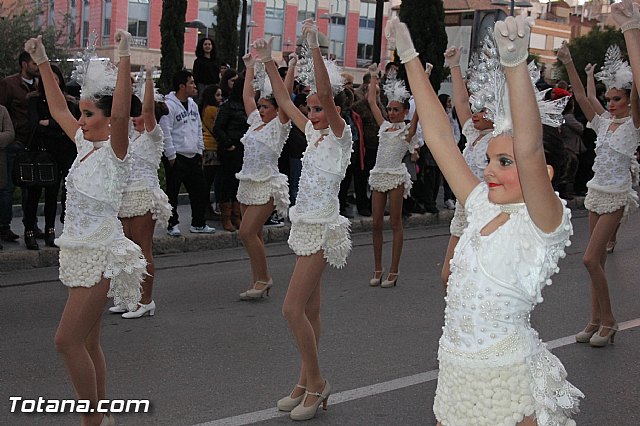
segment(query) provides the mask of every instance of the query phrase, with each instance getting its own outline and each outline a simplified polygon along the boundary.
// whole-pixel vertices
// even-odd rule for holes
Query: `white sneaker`
[[[445,201],[445,205],[447,209],[452,210],[456,209],[455,208],[455,202],[451,199],[449,199]]]
[[[174,225],[174,226],[167,228],[167,234],[171,236],[177,237],[181,236],[181,232],[177,225]]]
[[[192,233],[196,233],[211,234],[216,232],[216,230],[214,227],[210,227],[207,225],[205,225],[201,227],[190,226],[190,232]]]

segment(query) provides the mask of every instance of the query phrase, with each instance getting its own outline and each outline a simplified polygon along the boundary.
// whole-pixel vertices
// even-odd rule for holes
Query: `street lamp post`
[[[245,44],[244,42],[245,48],[245,52],[249,52],[250,46],[251,34],[252,28],[259,26],[256,22],[252,20],[246,26],[247,30],[246,31]]]
[[[510,6],[510,16],[514,16],[514,9],[516,6],[519,7],[532,7],[532,4],[525,0],[524,1],[508,0],[492,0],[492,5],[503,6]]]

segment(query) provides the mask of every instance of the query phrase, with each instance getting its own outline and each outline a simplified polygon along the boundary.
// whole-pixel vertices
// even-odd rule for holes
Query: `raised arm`
[[[308,120],[293,103],[285,85],[280,76],[271,55],[272,43],[273,37],[268,41],[261,39],[255,41],[253,46],[256,50],[259,58],[264,64],[272,86],[273,93],[279,106],[300,130],[304,132]]]
[[[471,118],[472,114],[470,107],[468,93],[461,71],[460,60],[463,48],[454,46],[447,49],[444,54],[447,63],[450,69],[453,87],[453,97],[454,105],[458,114],[460,121],[463,125]]]
[[[561,224],[563,215],[563,207],[559,198],[555,195],[547,169],[542,138],[542,126],[538,106],[526,63],[531,29],[534,20],[519,17],[508,17],[503,21],[496,22],[494,36],[504,70],[508,88],[510,105],[518,106],[510,109],[513,126],[513,146],[516,164],[523,195],[529,214],[538,228],[545,232],[552,232]]]
[[[115,40],[118,44],[118,54],[119,58],[117,79],[113,97],[111,113],[111,146],[116,156],[120,159],[124,159],[127,154],[129,141],[128,134],[130,115],[132,89],[131,84],[130,47],[131,34],[123,30],[119,30],[115,36]]]
[[[68,137],[73,141],[79,126],[78,122],[69,110],[65,97],[60,88],[56,82],[53,71],[50,66],[42,40],[42,35],[36,38],[32,38],[25,43],[25,50],[29,53],[39,69],[41,81],[44,86],[44,88],[51,114],[54,119],[60,126]]]
[[[422,124],[426,143],[444,175],[460,202],[464,204],[470,192],[476,187],[479,182],[466,163],[454,140],[449,120],[425,73],[414,47],[407,26],[396,18],[392,18],[388,23],[385,32],[388,38],[395,41],[401,62],[405,64],[410,84],[415,97],[416,111]]]
[[[312,54],[317,94],[332,132],[339,137],[343,135],[346,123],[340,114],[334,103],[334,97],[329,76],[319,47],[318,38],[318,30],[316,22],[311,19],[303,20],[302,32],[302,36],[306,38],[310,50]]]
[[[292,52],[289,57],[288,69],[284,81],[285,86],[290,97],[293,92],[294,80],[295,80],[296,66],[298,58],[295,52]],[[289,121],[289,116],[285,113],[284,109],[278,108],[278,116],[281,123],[285,123]]]
[[[595,69],[595,64],[590,64],[590,63],[585,66],[585,71],[587,79],[587,97],[589,102],[595,113],[601,115],[606,112],[606,109],[602,106],[597,97],[596,93],[596,89],[594,73]]]
[[[617,3],[611,6],[611,14],[615,21],[619,24],[624,36],[630,65],[632,69],[634,83],[636,88],[640,88],[640,6],[630,0],[623,0],[621,3]],[[640,118],[638,113],[634,111],[634,105],[638,102],[632,102],[632,116],[635,128],[640,128]]]
[[[377,89],[379,86],[377,64],[373,63],[368,68],[368,72],[370,73],[371,77],[370,83],[367,92],[367,101],[377,125],[380,126],[384,121],[384,117],[378,105],[378,100]]]
[[[148,64],[145,70],[145,92],[142,105],[142,114],[146,131],[150,132],[154,130],[157,124],[155,114],[155,106],[154,102],[155,92],[153,77],[153,66]]]
[[[558,59],[565,65],[570,81],[575,99],[578,103],[588,121],[592,120],[596,113],[588,99],[583,85],[581,81],[574,63],[569,49],[567,44],[564,42],[558,50],[557,55]]]
[[[640,97],[638,93],[636,83],[635,85],[635,81],[632,85],[630,98],[631,110],[631,116],[633,120],[635,125],[636,122],[640,123]],[[640,126],[636,126],[637,129]]]
[[[243,100],[245,112],[248,118],[257,108],[255,97],[255,91],[253,87],[253,81],[255,73],[254,64],[255,66],[255,58],[250,54],[252,53],[248,53],[242,57],[246,68],[246,73],[243,88]]]

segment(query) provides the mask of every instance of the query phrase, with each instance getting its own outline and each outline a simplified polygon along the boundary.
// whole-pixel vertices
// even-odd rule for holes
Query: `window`
[[[362,43],[358,43],[357,52],[357,59],[358,63],[362,63],[363,64],[372,62],[373,56],[373,45]]]
[[[345,25],[346,21],[347,11],[348,13],[347,6],[347,0],[332,0],[330,6],[330,12],[331,16],[330,21],[332,24],[341,25]]]
[[[266,3],[265,17],[275,19],[284,19],[284,14],[285,4],[284,0],[267,0]]]
[[[317,6],[317,0],[298,0],[298,22],[302,22],[306,19],[315,19],[316,12]]]
[[[330,45],[330,55],[334,55],[332,56],[337,59],[342,59],[344,56],[344,42],[333,40],[331,40]]]
[[[148,4],[149,2],[149,0],[129,0],[129,3],[135,3]]]
[[[214,7],[217,5],[217,0],[199,0],[199,9],[200,11],[213,12]]]
[[[134,37],[142,37],[147,38],[147,22],[145,21],[134,19],[128,19],[128,32]]]
[[[83,21],[82,34],[82,46],[85,47],[88,45],[89,39],[89,21]]]
[[[361,2],[360,8],[360,12],[359,27],[362,28],[375,28],[375,23],[376,3],[369,3]]]
[[[111,20],[110,18],[106,18],[104,19],[103,28],[103,36],[110,36],[110,32]]]
[[[276,34],[265,33],[265,39],[269,40],[268,39],[273,36],[273,42],[272,46],[274,51],[281,51],[282,49],[282,35]]]

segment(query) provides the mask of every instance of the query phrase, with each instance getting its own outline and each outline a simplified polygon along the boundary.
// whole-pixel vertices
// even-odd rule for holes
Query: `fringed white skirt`
[[[590,211],[600,215],[614,212],[623,207],[624,207],[624,217],[625,217],[634,212],[638,207],[638,196],[634,189],[627,192],[615,193],[611,193],[592,188],[588,188],[587,194],[584,201],[585,208]]]
[[[433,412],[443,426],[515,426],[526,417],[535,416],[538,426],[575,426],[576,422],[571,419],[571,415],[578,412],[579,399],[585,395],[566,380],[566,371],[558,359],[546,349],[529,357],[522,363],[497,367],[470,367],[447,354],[440,353],[439,373]]]
[[[404,184],[404,190],[403,197],[406,198],[409,196],[412,186],[411,175],[406,171],[402,174],[395,174],[383,172],[378,172],[375,169],[371,170],[368,182],[373,190],[384,193],[394,189]]]
[[[337,268],[341,268],[345,265],[352,246],[350,238],[350,221],[346,218],[339,215],[335,223],[308,223],[296,222],[292,223],[288,241],[290,248],[299,256],[309,256],[323,250],[324,257],[330,265]]]
[[[271,198],[273,198],[274,205],[279,217],[286,217],[288,214],[288,209],[290,204],[288,179],[285,175],[281,174],[270,178],[266,181],[240,180],[236,198],[241,203],[245,205],[263,205],[268,203]]]
[[[118,216],[120,218],[127,218],[145,215],[148,211],[152,213],[152,217],[160,227],[166,227],[169,219],[172,213],[172,209],[167,196],[161,188],[149,189],[150,188],[134,190],[124,192],[121,205]]]
[[[450,224],[450,234],[453,236],[460,237],[468,224],[466,212],[463,205],[458,202],[456,202],[454,214]]]
[[[61,247],[59,253],[59,278],[66,287],[91,287],[97,284],[102,277],[110,279],[110,287],[107,295],[114,298],[114,305],[124,306],[129,310],[134,310],[141,298],[141,283],[147,274],[147,263],[139,246],[125,237],[114,241],[108,246],[67,248]]]

